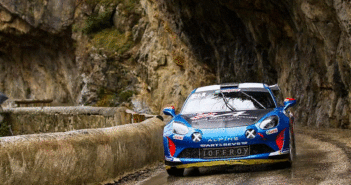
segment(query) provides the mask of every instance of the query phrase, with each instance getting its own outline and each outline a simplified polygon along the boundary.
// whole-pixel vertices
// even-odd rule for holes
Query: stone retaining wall
[[[124,125],[107,128],[93,129],[87,129],[67,132],[26,135],[0,138],[0,174],[1,184],[96,184],[109,179],[113,179],[124,173],[133,171],[154,163],[163,159],[162,135],[164,124],[160,119],[152,118],[141,123]]]
[[[19,135],[41,133],[63,132],[67,131],[91,128],[102,128],[138,122],[145,120],[145,116],[129,111],[124,107],[87,107],[80,106],[76,107],[46,107],[10,108],[4,109],[3,114],[8,125],[11,125],[13,135]]]

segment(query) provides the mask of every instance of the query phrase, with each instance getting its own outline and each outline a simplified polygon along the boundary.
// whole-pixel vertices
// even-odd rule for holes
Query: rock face
[[[78,81],[77,70],[72,39],[70,39],[70,31],[69,27],[72,23],[75,6],[72,6],[72,2],[56,2],[52,1],[48,2],[44,2],[10,1],[2,1],[0,5],[0,67],[1,71],[0,76],[0,91],[5,92],[10,98],[25,98],[46,99],[53,98],[55,102],[66,103],[74,102],[76,95],[79,90],[76,85]],[[68,5],[68,8],[63,8]]]
[[[322,127],[334,127],[349,128],[351,121],[350,111],[351,85],[351,2],[347,0],[284,0],[277,2],[265,0],[227,1],[206,0],[172,1],[161,0],[75,1],[69,0],[19,3],[12,0],[0,2],[0,71],[0,89],[13,98],[37,97],[54,98],[56,102],[68,102],[74,104],[88,104],[102,106],[115,106],[123,102],[131,102],[136,110],[158,113],[167,104],[173,104],[179,110],[187,95],[196,87],[217,83],[232,82],[263,82],[269,84],[278,83],[286,97],[295,97],[299,102],[294,111],[300,124]]]
[[[351,119],[349,115],[350,109],[349,100],[351,96],[350,91],[350,67],[351,57],[350,53],[351,39],[350,35],[351,17],[351,3],[348,1],[284,1],[280,4],[273,4],[268,1],[252,2],[233,4],[225,4],[230,9],[236,11],[238,15],[243,21],[255,40],[258,57],[261,62],[273,67],[276,71],[278,83],[282,86],[285,94],[289,96],[293,96],[298,100],[299,106],[297,113],[300,122],[304,124],[318,126],[349,127]],[[246,11],[245,8],[256,10],[251,12]]]
[[[76,5],[76,1],[72,0],[53,0],[33,1],[21,0],[17,1],[9,0],[4,0],[0,3],[3,10],[1,10],[1,15],[5,17],[1,18],[2,22],[11,22],[11,17],[19,17],[23,21],[35,28],[39,28],[43,30],[48,31],[52,33],[59,33],[64,30],[73,23],[73,19],[75,11]],[[16,25],[15,29],[19,28]],[[10,14],[7,13],[10,12]]]

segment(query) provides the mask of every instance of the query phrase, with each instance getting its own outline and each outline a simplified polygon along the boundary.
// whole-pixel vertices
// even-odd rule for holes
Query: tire
[[[172,169],[167,169],[167,173],[171,176],[183,176],[184,170],[184,168],[179,169],[174,167],[170,168]]]
[[[296,154],[295,139],[294,135],[290,129],[289,134],[289,141],[290,139],[289,146],[290,149],[289,154],[289,162],[292,163],[293,163],[294,159],[295,161]]]
[[[292,164],[295,159],[296,155],[295,140],[294,134],[290,131],[292,130],[290,128],[289,135],[289,160],[286,162],[282,163],[282,165],[284,168],[288,168],[292,167]]]
[[[194,169],[193,167],[192,174],[193,176],[197,176],[201,174],[200,173],[199,168],[195,167]]]

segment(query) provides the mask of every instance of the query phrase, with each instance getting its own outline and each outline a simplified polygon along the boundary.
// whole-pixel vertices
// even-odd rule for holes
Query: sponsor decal
[[[235,117],[239,117],[241,115],[248,115],[244,113],[246,112],[244,111],[239,111],[241,112],[236,112],[231,116]]]
[[[208,142],[213,142],[228,141],[237,141],[238,139],[238,137],[233,137],[235,138],[223,138],[213,139],[209,139]]]
[[[190,98],[191,99],[200,99],[206,97],[206,93],[195,93],[197,94],[193,94]]]
[[[200,113],[195,116],[188,118],[184,118],[191,122],[197,122],[207,119],[207,121],[228,121],[244,119],[257,120],[258,117],[256,116],[252,116],[246,113],[246,111],[238,111],[240,112],[222,113],[213,112],[209,113]]]
[[[171,107],[166,107],[163,109],[175,109],[175,107],[173,106],[169,106]]]
[[[168,157],[165,156],[165,160],[168,161],[172,161],[172,158]]]
[[[259,117],[249,116],[241,116],[238,118],[245,119],[257,119]]]
[[[249,143],[247,142],[236,142],[232,143],[226,143],[210,144],[202,144],[199,146],[205,148],[208,147],[226,147],[235,146],[246,145]]]
[[[184,136],[176,135],[175,136],[174,134],[173,139],[179,140],[183,140]]]
[[[247,129],[249,130],[246,130],[245,134],[246,138],[251,139],[255,138],[256,132],[256,131],[252,129]]]
[[[239,89],[228,89],[224,90],[221,90],[221,92],[239,92],[241,90]]]
[[[274,134],[278,132],[278,129],[276,128],[273,129],[269,130],[266,131],[267,136],[268,135]]]
[[[238,157],[245,156],[249,155],[249,148],[246,146],[238,146],[234,147],[230,147],[212,148],[204,148],[200,153],[200,158],[209,159],[213,158],[232,157]]]
[[[192,139],[194,142],[198,142],[201,141],[202,137],[202,135],[198,132],[194,132],[192,135]]]
[[[207,114],[202,113],[200,114],[196,114],[198,115],[189,119],[194,120],[196,120],[202,118],[213,117],[218,113],[205,113]]]
[[[211,116],[215,118],[220,117],[229,116],[238,117],[242,115],[242,116],[249,115],[244,113],[246,112],[244,111],[238,111],[240,112],[229,113],[217,115]],[[216,113],[210,113],[213,114],[218,114]],[[255,118],[257,118],[256,116]]]

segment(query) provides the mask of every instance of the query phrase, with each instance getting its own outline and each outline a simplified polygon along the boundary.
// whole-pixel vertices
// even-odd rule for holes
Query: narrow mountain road
[[[184,177],[175,177],[169,176],[164,169],[156,171],[146,178],[142,180],[130,182],[132,184],[147,185],[168,184],[172,185],[195,184],[248,184],[351,184],[351,130],[328,129],[318,130],[305,127],[296,128],[296,135],[297,157],[293,164],[293,168],[282,168],[277,165],[263,165],[247,167],[238,166],[230,167],[222,167],[200,168],[199,172],[194,169],[186,169]]]

